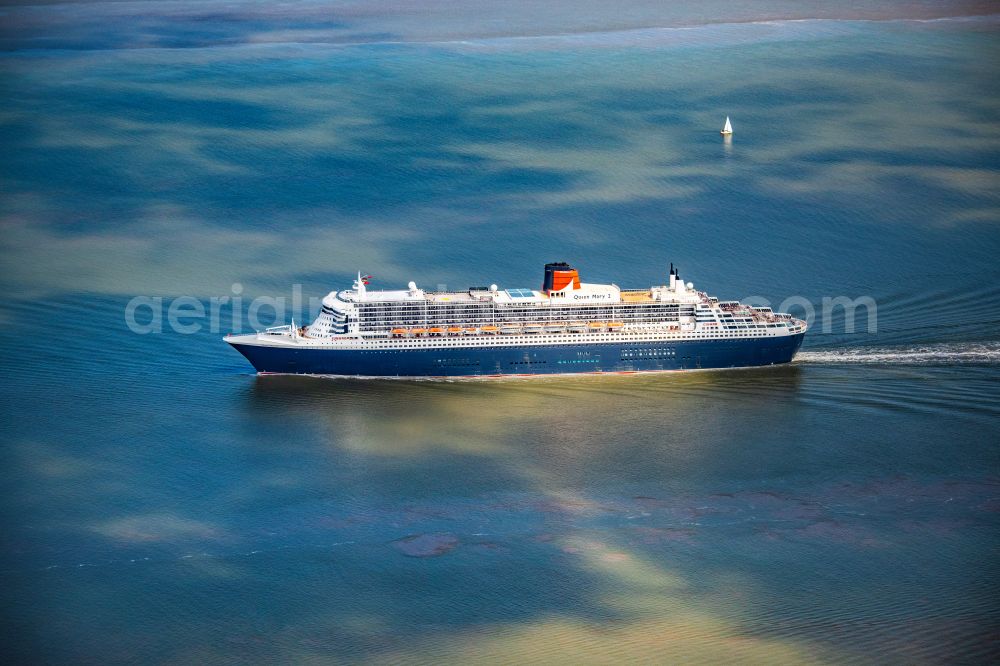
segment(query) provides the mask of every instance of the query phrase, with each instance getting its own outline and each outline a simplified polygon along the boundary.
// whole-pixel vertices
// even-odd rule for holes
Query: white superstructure
[[[462,292],[431,292],[418,288],[414,281],[401,290],[375,290],[368,287],[360,272],[351,289],[329,293],[323,300],[320,314],[307,328],[277,327],[258,334],[256,340],[275,345],[363,349],[546,345],[590,342],[727,339],[786,336],[805,331],[805,322],[767,308],[750,307],[735,301],[721,302],[683,281],[672,265],[667,283],[642,290],[624,290],[614,284],[580,283],[576,271],[562,264],[552,264],[556,278],[541,290],[522,288],[474,287]]]

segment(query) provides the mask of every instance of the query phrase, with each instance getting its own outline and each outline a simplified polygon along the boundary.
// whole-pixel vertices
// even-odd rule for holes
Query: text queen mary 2
[[[292,325],[270,328],[256,334],[227,336],[224,340],[244,355],[258,372],[365,377],[441,377],[541,375],[579,373],[624,373],[766,366],[791,362],[802,343],[807,323],[765,307],[751,307],[736,301],[720,301],[684,282],[671,264],[668,284],[630,291],[613,284],[582,284],[577,271],[565,263],[547,263],[541,290],[525,288],[472,287],[463,292],[428,292],[410,282],[405,290],[375,290],[367,288],[367,279],[359,273],[352,289],[329,293],[323,300],[321,313],[311,325],[299,328]]]

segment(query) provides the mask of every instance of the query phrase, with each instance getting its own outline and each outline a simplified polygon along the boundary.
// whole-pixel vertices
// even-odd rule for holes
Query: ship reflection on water
[[[569,483],[589,481],[605,476],[618,479],[632,468],[639,479],[646,475],[662,479],[677,475],[690,465],[712,468],[717,450],[748,440],[779,434],[793,436],[797,424],[783,405],[796,399],[802,369],[792,366],[752,370],[637,375],[453,381],[367,381],[313,377],[261,376],[255,380],[248,401],[255,418],[322,418],[324,440],[331,448],[378,457],[410,457],[452,455],[475,457],[477,464],[509,465],[514,474],[546,474]]]

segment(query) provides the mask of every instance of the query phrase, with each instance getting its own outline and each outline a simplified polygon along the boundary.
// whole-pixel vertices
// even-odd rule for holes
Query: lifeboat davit
[[[587,324],[583,322],[571,322],[568,326],[568,331],[576,333],[581,333],[586,332],[587,328]]]

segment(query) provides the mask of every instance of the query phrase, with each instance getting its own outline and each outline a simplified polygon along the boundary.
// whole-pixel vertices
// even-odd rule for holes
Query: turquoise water
[[[379,3],[328,6],[88,4],[6,8],[0,39],[0,139],[1,340],[0,433],[4,653],[17,663],[529,662],[984,663],[997,660],[1000,371],[997,24],[988,7],[926,3],[825,6],[769,3],[692,9],[633,2],[613,14],[599,5],[428,5],[410,14]],[[465,382],[360,381],[258,376],[219,337],[246,324],[253,297],[317,296],[346,285],[357,269],[375,275],[375,286],[537,285],[545,261],[571,260],[587,280],[639,287],[662,282],[669,261],[710,294],[813,307],[817,315],[797,362],[784,368],[676,375]],[[204,306],[239,292],[239,323],[227,301],[215,332],[206,316],[195,333],[133,333],[123,315],[132,297],[160,298],[163,312],[183,295]],[[852,327],[840,309],[824,316],[821,299],[840,296],[877,303],[873,331],[863,309]],[[717,135],[726,114],[736,127],[731,144]]]

